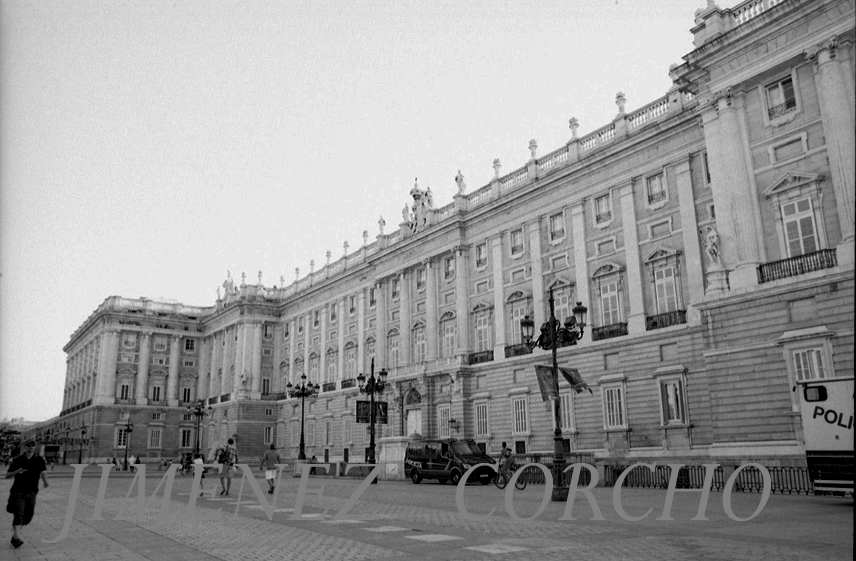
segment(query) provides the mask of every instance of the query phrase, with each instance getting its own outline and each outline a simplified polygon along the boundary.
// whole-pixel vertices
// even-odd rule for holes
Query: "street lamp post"
[[[305,402],[306,398],[313,399],[317,398],[319,390],[319,385],[314,385],[310,382],[307,384],[306,380],[307,378],[305,374],[301,374],[301,384],[295,387],[289,382],[286,387],[290,398],[301,398],[301,428],[299,454],[298,460],[306,460],[305,447],[304,427],[305,411]]]
[[[87,433],[87,429],[85,425],[86,424],[83,424],[80,429],[81,438],[80,442],[79,455],[78,464],[82,463],[82,451],[84,444],[85,437]]]
[[[368,464],[375,464],[375,419],[376,415],[375,406],[375,394],[381,395],[385,389],[386,379],[388,374],[385,369],[381,369],[376,379],[374,373],[374,358],[372,358],[370,375],[368,379],[362,374],[359,374],[357,378],[359,386],[359,392],[370,395],[370,434],[369,453]],[[374,478],[371,483],[376,483],[378,479]]]
[[[126,439],[124,465],[123,471],[128,471],[128,452],[130,445],[130,436],[133,431],[133,425],[129,418],[125,426],[125,441]]]
[[[204,406],[204,400],[199,399],[194,407],[187,406],[187,411],[194,415],[196,418],[196,431],[195,450],[195,454],[199,454],[200,432],[200,421],[206,414],[210,415],[213,411],[213,408],[209,406],[206,410]]]
[[[534,334],[534,321],[527,316],[521,322],[521,328],[523,332],[523,339],[530,348],[539,347],[545,350],[551,350],[552,356],[552,380],[556,397],[554,403],[554,452],[553,471],[554,485],[550,500],[565,502],[568,496],[568,485],[564,475],[565,464],[564,449],[561,425],[561,401],[558,390],[558,381],[559,371],[557,361],[557,350],[560,346],[575,345],[582,337],[586,318],[587,308],[579,301],[573,309],[573,315],[568,317],[562,326],[556,318],[553,291],[551,287],[549,295],[550,319],[540,329],[541,333],[537,340],[531,341]]]

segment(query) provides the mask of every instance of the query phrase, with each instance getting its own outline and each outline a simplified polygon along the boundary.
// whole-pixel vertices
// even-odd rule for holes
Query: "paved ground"
[[[72,479],[52,473],[50,489],[40,492],[35,521],[25,529],[25,544],[17,550],[9,545],[10,529],[4,531],[0,545],[0,560],[165,560],[373,560],[403,561],[469,559],[512,559],[516,561],[652,559],[661,560],[716,560],[759,559],[825,561],[853,558],[853,499],[772,495],[760,515],[748,522],[733,522],[723,511],[723,493],[712,492],[706,510],[707,521],[695,521],[700,493],[678,493],[672,508],[673,521],[656,521],[662,514],[665,492],[658,490],[622,489],[622,504],[629,515],[638,516],[653,508],[647,519],[632,523],[621,519],[613,506],[613,488],[598,488],[593,492],[605,521],[592,520],[592,510],[584,496],[573,501],[574,520],[561,520],[566,504],[551,503],[533,520],[514,521],[504,509],[505,492],[492,486],[471,485],[466,487],[465,504],[472,514],[482,515],[497,506],[495,513],[482,522],[467,520],[455,506],[455,486],[434,483],[386,482],[371,486],[356,504],[351,513],[369,516],[371,520],[338,522],[331,519],[361,482],[354,479],[312,478],[308,489],[324,487],[323,496],[306,493],[303,512],[318,515],[316,520],[288,520],[295,508],[299,479],[283,478],[270,521],[247,483],[238,504],[239,480],[235,480],[230,498],[209,493],[197,501],[198,522],[186,520],[191,478],[178,476],[168,505],[168,519],[157,520],[163,488],[142,519],[131,516],[126,520],[117,520],[132,481],[127,475],[111,476],[107,486],[102,520],[91,520],[99,485],[98,477],[84,477],[68,537],[52,545],[41,540],[58,537],[66,515]],[[531,486],[512,495],[517,516],[527,519],[538,511],[545,487]],[[732,507],[736,516],[747,517],[756,509],[761,495],[732,493]],[[150,497],[163,473],[154,472],[147,478],[146,493]],[[2,480],[0,490],[5,498],[12,481]],[[206,488],[210,491],[216,482],[206,478]],[[266,485],[256,471],[262,489]],[[6,514],[6,529],[12,517]],[[92,476],[101,472],[91,467]]]

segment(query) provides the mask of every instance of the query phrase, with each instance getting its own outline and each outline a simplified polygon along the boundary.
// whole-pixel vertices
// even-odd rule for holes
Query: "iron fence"
[[[771,492],[782,494],[814,494],[807,467],[767,467],[771,481]],[[658,465],[653,472],[645,467],[638,466],[628,473],[622,483],[622,487],[653,488],[664,489],[668,488],[672,469],[666,465]],[[759,469],[751,466],[743,469],[737,474],[732,490],[740,492],[761,492],[763,488],[763,475]],[[676,488],[681,489],[703,489],[707,469],[701,465],[689,465],[680,467]],[[611,487],[615,486],[619,476],[627,470],[629,466],[619,465],[605,465],[604,470],[604,485]],[[724,490],[727,481],[722,466],[718,466],[714,471],[710,489],[714,491]]]

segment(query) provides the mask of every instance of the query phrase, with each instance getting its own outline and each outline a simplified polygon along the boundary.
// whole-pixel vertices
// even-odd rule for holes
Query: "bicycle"
[[[493,480],[496,487],[503,490],[514,474],[517,469],[517,466],[513,466],[510,470],[501,470],[496,472]],[[515,488],[519,490],[525,489],[527,485],[527,477],[524,473],[520,473],[515,482]]]

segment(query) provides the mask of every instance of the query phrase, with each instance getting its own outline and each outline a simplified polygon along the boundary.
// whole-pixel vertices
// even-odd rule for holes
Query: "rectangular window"
[[[153,421],[158,421],[163,419],[162,412],[154,412],[151,417]]]
[[[456,328],[456,323],[454,319],[443,321],[442,328],[443,332],[442,343],[443,346],[442,351],[442,356],[446,358],[453,358],[455,355],[457,343]]]
[[[594,199],[595,213],[595,220],[596,224],[600,224],[608,222],[612,219],[612,215],[610,205],[610,196],[607,194]]]
[[[191,413],[183,413],[182,416],[182,420],[185,421],[189,421],[193,420],[193,414]]]
[[[475,322],[475,334],[476,352],[480,352],[487,351],[492,349],[491,332],[491,316],[489,312],[483,312],[476,315]]]
[[[376,289],[374,288],[370,288],[369,291],[369,306],[372,307],[376,306],[377,301],[376,298]]]
[[[182,388],[182,402],[187,403],[191,402],[192,395],[192,391],[190,387],[186,387]]]
[[[425,288],[425,269],[418,269],[415,271],[416,285],[417,291]]]
[[[487,245],[483,243],[483,244],[476,245],[475,249],[476,263],[476,267],[479,268],[483,267],[487,265]]]
[[[414,360],[414,362],[420,363],[425,361],[426,350],[425,327],[419,327],[413,330]]]
[[[528,433],[527,399],[524,397],[519,398],[512,399],[513,425],[513,434],[523,434]]]
[[[290,332],[290,323],[286,321],[287,322],[283,322],[283,340],[288,339]]]
[[[159,402],[161,399],[161,394],[162,390],[161,386],[153,386],[152,389],[152,401]]]
[[[573,393],[566,393],[561,395],[561,401],[560,405],[561,409],[562,429],[569,431],[574,431],[573,420]]]
[[[192,429],[181,429],[180,434],[180,448],[190,448],[192,445]]]
[[[521,301],[512,305],[511,314],[511,328],[512,332],[511,335],[513,345],[518,345],[523,342],[522,333],[522,328],[520,323],[527,315],[527,308],[526,301]]]
[[[560,323],[560,324],[564,324],[565,319],[571,315],[571,309],[572,287],[567,285],[556,287],[553,292],[554,300],[554,308],[555,316]]]
[[[268,416],[272,416],[273,414],[273,408],[265,408],[265,415]]]
[[[325,423],[325,445],[331,445],[332,443],[333,426],[332,421],[328,420]]]
[[[309,362],[309,379],[315,383],[319,383],[320,367],[320,358],[316,356],[311,356]]]
[[[194,352],[196,348],[195,341],[194,339],[185,339],[185,351],[190,353]]]
[[[331,382],[335,381],[337,375],[337,371],[338,353],[327,353],[326,372],[326,381]]]
[[[264,324],[263,330],[263,335],[264,339],[268,339],[268,340],[273,338],[274,326],[271,324]]]
[[[337,305],[338,304],[334,303],[330,305],[330,319],[331,323],[335,322],[337,319]]]
[[[549,220],[550,232],[550,240],[553,241],[558,240],[564,238],[565,234],[564,221],[564,217],[562,213],[560,213],[551,216]]]
[[[397,335],[389,337],[388,346],[389,363],[390,367],[394,367],[398,366],[399,362],[399,337]]]
[[[354,345],[345,349],[345,364],[346,374],[347,378],[352,378],[356,377],[357,373],[357,349]]]
[[[127,333],[123,333],[123,347],[128,348],[134,348],[136,345],[136,333],[131,333],[125,332]]]
[[[150,429],[149,436],[149,448],[160,448],[161,444],[161,429]]]
[[[120,387],[120,399],[125,400],[130,399],[130,388],[129,384],[122,384]]]
[[[156,335],[154,338],[153,346],[155,350],[162,351],[167,350],[167,340],[166,336]]]
[[[195,360],[193,359],[184,359],[183,362],[183,366],[186,367],[195,367]]]
[[[666,194],[663,174],[659,174],[646,179],[646,192],[648,205],[652,205],[664,201],[666,198]]]
[[[794,365],[797,381],[806,381],[825,377],[823,365],[822,352],[821,348],[815,348],[796,351],[793,352]]]
[[[623,392],[621,387],[604,388],[605,425],[607,429],[616,428],[625,428],[625,421],[623,397]]]
[[[703,170],[705,185],[709,186],[711,182],[710,170],[708,160],[708,155],[706,151],[702,155]]]
[[[305,440],[307,446],[315,446],[315,420],[310,420],[305,423]]]
[[[313,327],[317,327],[320,326],[320,311],[316,309],[313,313]]]
[[[796,109],[796,98],[792,79],[789,75],[788,77],[776,83],[767,86],[766,91],[768,106],[768,116],[770,120],[790,112]]]
[[[268,378],[262,378],[261,383],[261,391],[263,394],[267,394],[271,393],[271,380]]]
[[[511,232],[510,235],[510,245],[511,255],[520,255],[524,252],[523,232],[522,228]]]
[[[116,433],[116,448],[125,448],[127,445],[127,431],[123,428],[117,428]]]
[[[273,427],[269,426],[265,426],[267,427],[264,427],[264,440],[263,444],[268,445],[269,445],[273,443]]]
[[[304,330],[304,318],[305,317],[301,316],[297,318],[297,330],[298,334],[302,334]]]
[[[806,198],[782,205],[781,210],[789,258],[818,251],[817,237],[811,200]]]
[[[397,279],[393,279],[391,283],[391,295],[393,299],[397,299],[399,297],[400,291],[399,284],[399,280]]]
[[[600,286],[601,292],[602,325],[612,325],[621,321],[619,303],[618,280],[605,282]]]
[[[356,312],[356,296],[352,295],[348,298],[349,315],[354,315]]]
[[[440,438],[450,438],[450,428],[449,424],[450,416],[450,405],[440,405],[437,410],[438,428],[438,433]]]
[[[489,412],[487,403],[476,404],[476,437],[489,437]]]
[[[675,276],[675,269],[671,266],[667,266],[655,270],[655,288],[658,313],[663,313],[678,310],[676,279]]]
[[[351,418],[346,416],[342,418],[342,434],[343,444],[348,444],[352,441],[351,434]]]
[[[455,274],[455,260],[453,256],[445,257],[444,264],[444,278],[448,280],[453,278]]]
[[[663,417],[663,424],[676,423],[686,423],[686,414],[684,404],[684,398],[683,381],[680,379],[674,379],[661,382],[661,393]]]
[[[365,354],[366,352],[366,366],[370,365],[372,361],[375,357],[376,351],[376,345],[374,339],[370,339],[366,341]]]
[[[157,365],[167,365],[168,361],[166,357],[153,357],[152,362],[152,364]]]

